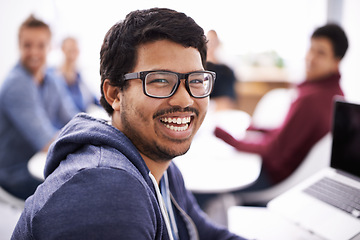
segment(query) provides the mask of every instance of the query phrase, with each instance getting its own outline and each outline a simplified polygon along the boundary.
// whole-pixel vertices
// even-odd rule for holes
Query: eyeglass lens
[[[166,97],[170,95],[175,91],[178,81],[178,77],[175,73],[159,72],[154,72],[146,74],[145,83],[145,89],[148,94],[153,96],[162,97]],[[212,75],[209,73],[191,73],[188,78],[188,82],[191,94],[197,97],[201,97],[207,95],[211,90],[211,85]]]

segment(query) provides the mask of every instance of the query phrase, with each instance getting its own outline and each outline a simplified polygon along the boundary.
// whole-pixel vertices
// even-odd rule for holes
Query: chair
[[[0,202],[3,202],[9,205],[14,208],[21,209],[25,208],[24,207],[25,201],[14,196],[9,193],[1,187],[0,188]]]
[[[279,88],[275,88],[266,93],[260,100],[257,104],[254,110],[252,117],[252,126],[259,128],[270,129],[276,128],[281,125],[285,118],[292,102],[296,95],[296,90],[294,89]]]
[[[287,178],[274,186],[267,189],[251,192],[241,194],[241,198],[242,204],[247,205],[266,205],[269,201],[288,190],[297,184],[304,180],[310,176],[323,168],[327,167],[330,163],[331,151],[332,138],[331,133],[328,133],[313,146],[303,161],[293,173]]]

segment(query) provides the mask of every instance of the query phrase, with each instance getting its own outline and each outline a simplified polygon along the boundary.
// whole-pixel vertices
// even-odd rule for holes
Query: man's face
[[[120,99],[120,111],[115,111],[113,117],[113,125],[123,132],[134,144],[138,149],[142,155],[154,161],[166,161],[183,154],[189,149],[192,139],[199,128],[205,116],[208,105],[208,97],[199,99],[193,98],[190,96],[185,87],[184,80],[182,80],[177,92],[170,98],[159,99],[148,97],[143,93],[142,82],[140,79],[129,80],[129,87],[118,94]],[[203,69],[200,53],[197,49],[191,47],[187,48],[173,42],[166,40],[162,40],[140,45],[137,52],[137,62],[135,67],[132,72],[136,72],[154,70],[165,70],[182,73],[186,73]]]
[[[48,30],[44,28],[26,28],[22,29],[20,35],[19,39],[20,59],[25,68],[33,74],[35,74],[39,71],[45,66],[46,62],[46,57],[50,47],[50,34]]]
[[[75,63],[77,59],[79,54],[79,50],[78,45],[76,41],[77,40],[71,39],[69,38],[64,41],[62,46],[62,50],[65,56],[66,61],[70,63]]]
[[[307,81],[315,81],[319,79],[327,76],[337,72],[338,70],[340,60],[335,57],[331,42],[327,38],[323,38],[319,37],[319,38],[311,38],[311,44],[310,48],[307,53],[306,58],[306,77]]]

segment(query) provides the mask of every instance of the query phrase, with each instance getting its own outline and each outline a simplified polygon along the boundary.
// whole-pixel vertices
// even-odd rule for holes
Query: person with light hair
[[[20,26],[18,39],[19,43],[20,60],[10,72],[3,83],[0,90],[0,186],[8,192],[18,198],[25,199],[34,193],[36,188],[43,181],[31,175],[27,167],[29,159],[35,154],[40,151],[47,152],[49,146],[56,135],[60,128],[64,126],[78,111],[67,94],[64,85],[60,83],[48,68],[46,64],[47,55],[50,49],[51,37],[51,31],[47,24],[31,15]]]

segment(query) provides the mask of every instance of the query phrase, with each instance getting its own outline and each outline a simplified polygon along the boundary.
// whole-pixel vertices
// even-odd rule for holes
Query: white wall
[[[360,7],[360,1],[354,0],[345,0],[344,2],[343,25],[349,39],[349,48],[347,53],[342,63],[341,69],[342,77],[342,87],[345,93],[348,100],[356,102],[360,102],[360,13],[359,15]]]
[[[0,0],[0,85],[9,70],[18,60],[17,39],[18,26],[31,12],[49,23],[53,31],[53,50],[48,59],[50,65],[57,65],[61,60],[61,53],[59,49],[59,44],[62,38],[68,35],[73,35],[79,39],[81,46],[81,52],[79,64],[88,83],[97,94],[100,79],[99,74],[99,53],[102,40],[107,30],[116,22],[124,18],[129,11],[157,6],[173,8],[184,12],[195,19],[205,30],[215,29],[221,38],[226,55],[234,59],[238,56],[253,52],[275,50],[283,57],[290,72],[290,80],[297,81],[302,80],[303,58],[309,42],[309,37],[315,27],[322,25],[326,22],[326,0],[292,0],[240,0],[236,1],[226,0],[221,1],[203,0],[134,0],[130,1],[110,0],[87,1],[73,0]],[[343,72],[343,86],[345,91],[353,100],[360,97],[355,90],[359,88],[360,77],[356,69],[360,57],[359,50],[360,21],[358,13],[360,1],[354,0],[344,0],[344,26],[350,38],[350,48],[342,66]]]

